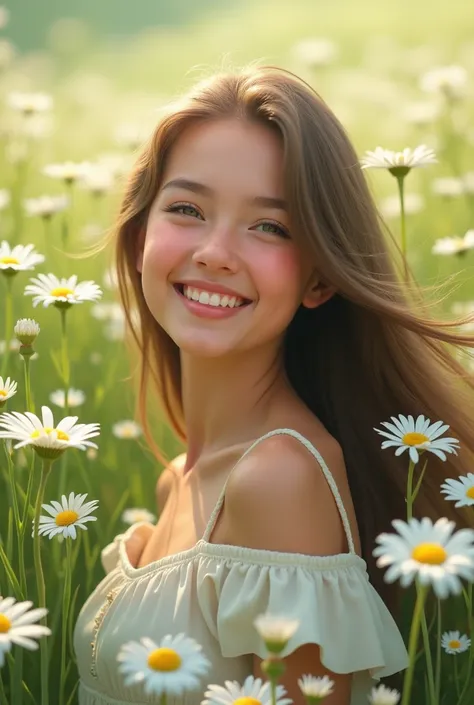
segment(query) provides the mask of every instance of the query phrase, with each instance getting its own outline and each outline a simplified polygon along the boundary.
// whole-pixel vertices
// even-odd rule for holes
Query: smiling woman
[[[125,314],[141,354],[140,405],[144,431],[158,458],[165,460],[153,440],[146,413],[151,378],[175,435],[186,444],[186,454],[169,465],[160,480],[174,479],[165,506],[158,507],[159,519],[135,564],[126,550],[140,523],[105,549],[107,575],[85,604],[75,627],[75,645],[81,678],[79,705],[103,705],[113,699],[150,702],[137,680],[125,688],[116,668],[124,641],[154,635],[139,652],[153,671],[167,639],[181,632],[198,641],[210,662],[207,683],[221,684],[232,678],[252,690],[267,652],[254,624],[260,613],[284,615],[300,624],[281,652],[289,668],[280,681],[296,705],[305,700],[294,684],[305,672],[328,677],[336,687],[327,696],[327,705],[365,705],[373,682],[406,668],[407,652],[390,608],[397,615],[397,588],[384,584],[371,554],[376,536],[405,514],[405,484],[396,457],[383,456],[373,427],[395,412],[444,418],[463,446],[464,456],[450,455],[442,465],[435,456],[417,499],[416,510],[431,515],[452,514],[462,526],[464,517],[443,503],[437,488],[448,472],[456,478],[474,459],[474,441],[467,411],[474,405],[474,379],[455,359],[452,349],[474,347],[474,337],[429,317],[418,288],[405,289],[390,255],[359,161],[340,123],[311,87],[290,73],[272,66],[217,74],[198,84],[164,115],[131,174],[115,233],[118,277]],[[204,684],[193,684],[185,696],[189,705],[201,703]],[[171,661],[178,677],[178,650]]]

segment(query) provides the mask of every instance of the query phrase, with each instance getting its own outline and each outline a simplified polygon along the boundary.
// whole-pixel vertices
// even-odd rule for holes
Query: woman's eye
[[[183,215],[192,215],[194,214],[185,211],[192,211],[197,214],[201,217],[201,215],[197,209],[193,206],[188,204],[178,204],[173,206],[169,206],[164,209],[167,212],[177,212]]]
[[[262,227],[260,226],[274,228],[275,230],[265,230],[262,232],[267,232],[271,234],[275,233],[281,235],[282,237],[289,238],[289,233],[282,227],[272,222],[269,221],[258,224],[256,227]]]

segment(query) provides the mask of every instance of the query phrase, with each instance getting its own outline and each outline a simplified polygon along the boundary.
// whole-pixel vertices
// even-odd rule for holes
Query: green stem
[[[5,343],[5,350],[2,363],[2,369],[1,376],[5,378],[8,366],[8,362],[10,354],[10,344],[13,314],[12,293],[13,275],[6,275],[5,277],[7,290],[5,298],[5,331],[4,335]]]
[[[428,586],[420,586],[417,590],[417,597],[414,610],[410,632],[408,652],[409,656],[409,663],[404,677],[403,690],[401,705],[410,705],[411,692],[412,688],[417,647],[419,633],[422,616],[424,613],[424,604],[428,591]]]
[[[71,539],[68,535],[65,539],[66,547],[65,572],[63,597],[62,620],[61,660],[60,675],[59,705],[65,705],[66,668],[66,659],[68,628],[68,619],[70,606],[71,590],[71,574],[72,570],[71,561]]]
[[[401,247],[403,256],[404,264],[405,281],[408,281],[408,268],[407,253],[406,230],[406,216],[405,212],[404,189],[404,183],[405,175],[401,176],[396,176],[397,180],[400,202],[400,223]]]
[[[435,687],[436,691],[436,702],[439,702],[440,695],[441,675],[441,650],[442,628],[442,622],[441,601],[438,597],[437,602],[437,630],[436,653]]]
[[[437,705],[436,690],[435,680],[433,668],[432,656],[431,652],[428,627],[427,626],[425,610],[423,609],[421,617],[421,625],[427,670],[427,675],[431,705]],[[417,593],[421,588],[417,584]]]
[[[20,579],[20,586],[23,594],[26,594],[27,590],[26,581],[26,575],[24,557],[23,544],[21,540],[21,536],[22,522],[20,518],[20,513],[16,488],[13,463],[5,442],[5,452],[7,460],[7,464],[9,477],[9,483],[11,491],[14,518],[15,522],[18,547],[18,555]]]
[[[39,523],[46,484],[53,460],[42,458],[42,468],[39,487],[35,507],[34,534],[33,544],[34,552],[34,561],[37,585],[38,597],[38,608],[46,608],[46,593],[43,569],[41,558],[41,550],[39,530]],[[40,640],[40,662],[41,684],[41,705],[49,705],[48,660],[48,640],[44,638]],[[46,616],[41,618],[40,623],[46,626]]]
[[[407,518],[408,520],[412,519],[413,513],[413,482],[415,466],[416,465],[411,459],[410,461],[408,472],[407,483],[407,496],[406,500],[407,504]]]
[[[277,680],[274,678],[270,678],[271,699],[272,705],[276,705],[277,701],[276,693],[277,689]]]
[[[24,364],[25,389],[26,409],[30,412],[34,413],[34,409],[32,404],[31,393],[30,367],[30,356],[28,355],[23,356]]]
[[[467,672],[463,688],[459,697],[458,705],[462,705],[464,697],[471,683],[471,674],[474,661],[474,626],[473,603],[473,583],[468,583],[467,595],[463,588],[463,592],[465,597],[468,614],[468,619],[469,633],[468,635],[471,639],[471,644],[469,652],[469,656]]]
[[[66,321],[67,319],[67,309],[61,307],[60,311],[61,317],[61,349],[63,373],[63,379],[65,387],[65,410],[66,416],[69,415],[69,405],[68,394],[70,382],[70,368],[68,352],[67,329]]]
[[[0,705],[9,705],[8,701],[6,697],[5,688],[4,690],[2,675],[0,669]]]
[[[11,693],[12,702],[16,705],[22,705],[23,701],[23,691],[22,687],[23,675],[23,649],[17,647],[14,660],[13,673],[13,679]]]
[[[25,500],[23,511],[22,525],[21,530],[21,539],[23,543],[25,537],[27,524],[28,514],[30,507],[30,503],[33,486],[34,479],[35,459],[36,456],[34,451],[32,451],[31,460],[31,464],[29,472],[26,495]]]
[[[457,697],[459,698],[460,696],[460,688],[458,670],[457,659],[458,661],[458,656],[457,654],[453,654],[454,666],[454,679]]]

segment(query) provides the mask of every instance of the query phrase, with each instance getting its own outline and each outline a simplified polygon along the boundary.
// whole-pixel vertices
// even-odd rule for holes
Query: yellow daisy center
[[[130,438],[134,436],[134,428],[132,427],[125,427],[120,431],[120,435],[124,438]]]
[[[11,621],[4,614],[0,613],[0,633],[8,633],[11,627]]]
[[[245,696],[238,698],[233,701],[233,705],[261,705],[261,701],[252,697],[248,696]]]
[[[6,256],[0,259],[0,263],[5,264],[12,264],[19,265],[20,263],[20,261],[16,258],[8,256]]]
[[[6,397],[7,395],[7,391],[3,389],[0,389],[0,397]]]
[[[72,510],[67,510],[60,512],[56,515],[55,520],[57,526],[68,526],[76,522],[79,517],[78,513]]]
[[[466,492],[466,496],[470,498],[470,499],[474,499],[474,486],[471,486]],[[0,393],[1,395],[1,390]]]
[[[437,543],[421,543],[412,550],[412,558],[418,562],[433,565],[439,565],[445,562],[447,554],[442,545]]]
[[[48,434],[56,430],[58,440],[69,441],[70,438],[68,434],[60,430],[49,427],[44,427],[44,432]],[[34,439],[39,437],[41,434],[41,430],[34,430],[29,436]]]
[[[412,446],[420,445],[429,441],[429,439],[426,435],[419,433],[415,432],[411,432],[404,435],[402,441],[405,445]]]
[[[459,640],[455,639],[449,642],[449,647],[453,649],[457,649],[461,647],[461,643]]]
[[[157,648],[150,653],[147,660],[147,663],[150,668],[157,671],[175,671],[180,667],[182,662],[181,657],[177,654],[175,650],[168,648]]]
[[[50,295],[56,297],[66,297],[69,295],[73,295],[74,293],[75,292],[71,289],[66,287],[58,287],[51,290]]]

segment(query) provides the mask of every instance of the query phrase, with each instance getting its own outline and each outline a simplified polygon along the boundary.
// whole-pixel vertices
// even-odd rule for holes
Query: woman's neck
[[[213,456],[221,451],[244,443],[266,432],[273,419],[280,415],[281,410],[301,402],[287,379],[283,366],[272,365],[270,360],[252,358],[226,359],[192,359],[186,355],[181,355],[183,406],[187,437],[187,453],[186,468],[192,468],[198,460]]]

